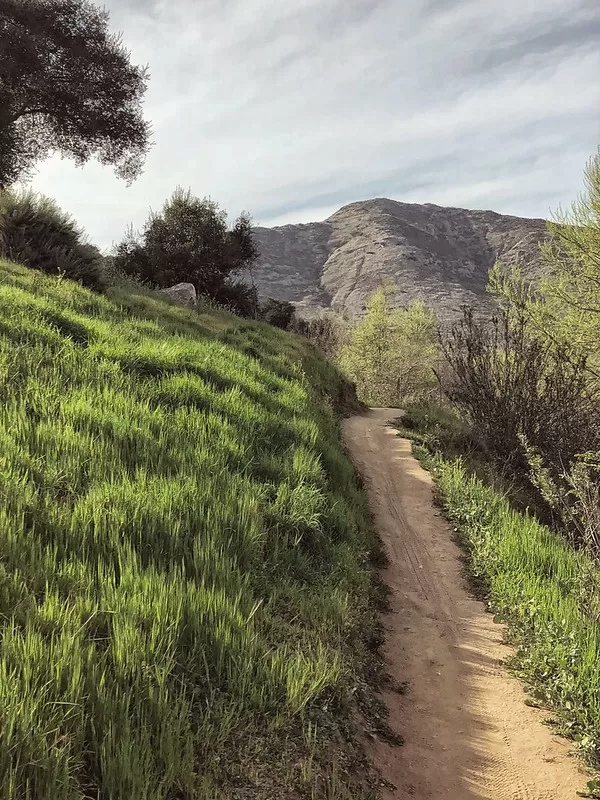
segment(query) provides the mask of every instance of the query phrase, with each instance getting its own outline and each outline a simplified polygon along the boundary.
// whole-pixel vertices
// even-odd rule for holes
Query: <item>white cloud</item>
[[[93,163],[80,170],[56,157],[41,165],[33,186],[54,197],[81,222],[102,247],[119,238],[129,223],[142,224],[150,206],[158,208],[178,183],[201,195],[210,194],[234,215],[247,208],[261,224],[322,219],[346,202],[382,195],[406,201],[491,207],[509,213],[543,217],[560,202],[569,202],[580,188],[584,163],[600,143],[600,18],[596,0],[347,0],[206,0],[200,4],[191,0],[109,0],[111,17],[137,62],[150,63],[151,81],[145,112],[153,122],[155,143],[142,177],[129,189],[110,170]]]

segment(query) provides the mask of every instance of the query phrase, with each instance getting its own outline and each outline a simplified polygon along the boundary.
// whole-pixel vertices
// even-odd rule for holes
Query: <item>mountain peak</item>
[[[405,203],[387,198],[374,198],[346,204],[323,222],[256,229],[260,258],[253,275],[261,293],[293,302],[301,313],[310,314],[327,308],[360,316],[369,296],[385,281],[397,287],[392,303],[399,307],[419,298],[435,310],[441,320],[455,317],[464,303],[491,310],[491,302],[486,293],[488,271],[497,259],[509,260],[518,254],[524,258],[532,275],[540,270],[539,244],[546,232],[546,221],[505,215],[489,210],[472,210],[428,204]]]

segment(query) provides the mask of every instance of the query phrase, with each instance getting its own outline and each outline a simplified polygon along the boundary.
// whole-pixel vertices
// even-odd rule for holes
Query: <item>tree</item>
[[[557,347],[571,351],[575,348],[586,358],[588,372],[600,379],[600,148],[587,164],[584,174],[584,190],[567,211],[560,210],[548,225],[548,239],[542,245],[545,269],[543,278],[536,285],[524,280],[519,264],[507,273],[497,264],[491,272],[489,289],[504,307],[518,306],[530,322],[532,330],[541,338],[553,342]]]
[[[489,289],[499,302],[504,326],[503,339],[494,341],[467,326],[445,346],[458,378],[453,397],[464,408],[495,452],[528,470],[531,482],[577,544],[589,546],[596,557],[600,554],[600,418],[598,412],[600,397],[600,148],[587,164],[584,175],[584,190],[566,212],[560,210],[548,227],[548,239],[541,245],[545,268],[542,278],[536,282],[526,281],[519,263],[506,273],[498,264],[491,271]]]
[[[163,288],[179,282],[192,282],[198,293],[221,302],[225,293],[231,302],[236,283],[226,282],[229,276],[250,267],[258,255],[250,216],[243,212],[230,230],[227,224],[227,215],[214,200],[201,199],[178,187],[159,213],[151,213],[143,231],[137,234],[130,230],[123,241],[115,248],[114,266],[119,271],[157,288]]]
[[[391,290],[384,287],[373,294],[368,303],[365,318],[350,328],[347,340],[341,351],[340,360],[342,365],[356,383],[359,397],[372,404],[382,404],[397,405],[431,392],[436,385],[434,370],[439,358],[436,342],[436,328],[435,315],[420,302],[415,302],[405,309],[394,310],[390,309],[388,300]]]
[[[94,155],[101,163],[114,165],[118,175],[130,181],[140,173],[149,144],[150,129],[142,114],[142,99],[147,87],[148,68],[133,65],[119,35],[111,34],[108,29],[108,11],[97,8],[86,0],[0,0],[0,176],[0,187],[10,186],[19,178],[27,176],[36,162],[56,151],[82,165]]]

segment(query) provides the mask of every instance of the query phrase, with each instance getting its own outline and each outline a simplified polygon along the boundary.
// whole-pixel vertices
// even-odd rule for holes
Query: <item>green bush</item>
[[[53,200],[30,190],[21,192],[6,190],[0,192],[0,256],[52,275],[66,277],[79,282],[89,288],[97,290],[103,288],[102,258],[98,249],[85,241],[83,232],[69,215],[62,211]]]
[[[294,318],[295,310],[293,304],[284,300],[279,300],[272,298],[266,298],[260,303],[258,311],[259,318],[269,324],[284,330],[289,329]]]
[[[258,305],[258,295],[256,287],[248,284],[241,280],[237,280],[228,278],[217,288],[209,299],[215,304],[238,316],[251,319],[256,317]]]
[[[220,208],[218,203],[207,198],[201,199],[178,187],[159,212],[150,214],[142,231],[128,230],[123,240],[115,246],[113,253],[114,268],[119,272],[132,277],[156,288],[165,288],[180,282],[191,282],[199,293],[220,304],[217,294],[227,292],[226,283],[254,263],[258,255],[251,218],[243,212],[229,228],[226,212]],[[229,284],[230,296],[236,295]]]

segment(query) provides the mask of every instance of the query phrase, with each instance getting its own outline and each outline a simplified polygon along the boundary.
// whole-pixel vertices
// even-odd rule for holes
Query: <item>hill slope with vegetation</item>
[[[356,698],[369,699],[365,675],[376,667],[377,626],[371,560],[379,554],[363,492],[339,443],[335,409],[352,394],[340,374],[299,337],[207,308],[183,309],[147,291],[112,288],[100,296],[70,281],[35,273],[10,262],[0,262],[0,631],[0,796],[1,800],[166,799],[366,797],[349,767],[362,763],[352,721]]]

